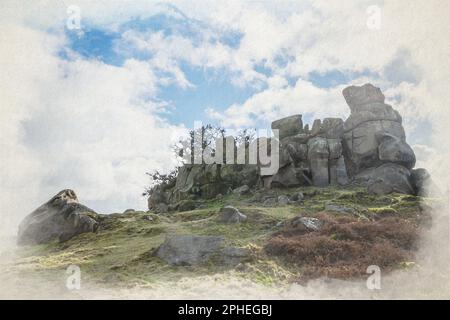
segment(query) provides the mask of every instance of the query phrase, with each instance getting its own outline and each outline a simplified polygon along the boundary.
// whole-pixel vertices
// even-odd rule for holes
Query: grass
[[[324,213],[325,204],[330,202],[355,209],[355,214],[351,216],[352,221],[363,221],[367,224],[392,216],[405,217],[414,225],[420,224],[423,214],[420,208],[421,198],[396,194],[380,197],[373,196],[358,188],[345,188],[329,187],[324,189],[307,187],[309,188],[276,189],[270,191],[273,196],[286,195],[302,192],[305,196],[304,201],[282,207],[263,207],[260,202],[255,201],[256,195],[241,197],[231,194],[219,200],[204,200],[204,209],[158,215],[147,212],[132,212],[102,216],[101,229],[96,233],[82,234],[64,243],[52,243],[45,245],[20,248],[19,256],[13,264],[8,266],[8,272],[27,275],[39,275],[45,277],[63,273],[70,264],[78,265],[87,279],[97,282],[123,286],[152,286],[164,282],[177,281],[183,278],[217,274],[234,274],[258,283],[272,285],[297,279],[306,267],[300,265],[296,259],[290,259],[284,254],[267,254],[265,248],[275,234],[280,235],[290,220],[300,215],[313,217],[325,215],[339,222],[339,213]],[[252,260],[234,268],[226,267],[212,263],[196,267],[176,267],[168,265],[151,254],[164,240],[167,234],[191,234],[224,236],[230,245],[249,248],[252,253]],[[228,204],[233,205],[249,217],[246,223],[235,224],[218,223],[217,214],[219,208]],[[321,250],[335,250],[333,242],[339,241],[343,233],[335,230],[327,233],[324,239],[311,243],[310,254],[320,256]],[[408,255],[408,264],[414,263]],[[353,250],[344,246],[342,250]]]

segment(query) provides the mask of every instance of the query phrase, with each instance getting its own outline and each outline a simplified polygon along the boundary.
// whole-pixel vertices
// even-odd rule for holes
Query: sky
[[[144,173],[156,170],[168,171],[176,165],[170,145],[197,121],[216,124],[228,128],[267,128],[274,119],[294,114],[303,114],[304,122],[311,124],[316,118],[349,116],[349,110],[340,92],[348,85],[360,85],[369,82],[381,88],[390,104],[402,114],[408,141],[415,150],[419,166],[426,166],[440,176],[448,157],[448,120],[450,43],[448,17],[450,6],[448,1],[395,0],[327,1],[126,1],[65,1],[49,0],[17,1],[1,0],[0,25],[0,111],[1,175],[0,186],[2,225],[10,226],[62,189],[73,188],[83,203],[102,213],[121,212],[127,208],[145,209],[147,200],[140,195],[150,181]]]

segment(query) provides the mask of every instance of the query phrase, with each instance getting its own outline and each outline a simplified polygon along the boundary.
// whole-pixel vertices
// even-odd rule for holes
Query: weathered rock
[[[402,126],[400,123],[389,121],[371,121],[363,123],[354,129],[345,133],[343,142],[345,145],[344,150],[348,151],[346,155],[347,168],[351,176],[353,176],[365,169],[380,165],[384,162],[379,159],[378,152],[379,141],[377,137],[384,135],[391,135],[403,140],[405,139],[404,131]]]
[[[280,140],[281,144],[281,145],[296,144],[307,144],[308,140],[313,137],[311,135],[305,132],[303,133],[301,133],[294,135],[286,137]]]
[[[345,185],[349,182],[346,169],[344,157],[342,156],[338,159],[330,159],[329,162],[329,180],[331,185]]]
[[[312,136],[316,136],[321,133],[322,126],[321,125],[321,120],[319,119],[315,119],[312,126],[311,130],[311,134]]]
[[[246,261],[250,260],[251,256],[250,257],[250,252],[248,249],[235,247],[225,247],[221,252],[221,256],[219,260],[220,260],[222,264],[230,266],[233,266]]]
[[[173,208],[173,204],[185,199],[214,199],[219,194],[226,194],[232,191],[240,195],[247,194],[248,190],[263,186],[267,189],[274,187],[292,187],[312,185],[323,187],[330,185],[346,185],[354,180],[359,181],[370,173],[379,173],[383,164],[394,164],[402,166],[406,169],[412,169],[415,164],[415,154],[407,143],[400,113],[384,102],[385,98],[380,89],[370,84],[360,86],[350,86],[342,91],[351,111],[350,116],[344,121],[338,118],[315,119],[310,132],[308,124],[303,128],[302,115],[295,115],[272,122],[272,128],[280,131],[279,140],[272,137],[260,137],[248,143],[241,144],[238,148],[234,144],[234,151],[241,150],[240,155],[232,159],[244,163],[243,158],[253,164],[237,164],[186,165],[180,168],[174,190],[156,190],[154,196],[149,201],[149,208],[154,208],[160,203],[169,204],[169,209]],[[374,177],[367,178],[366,185],[370,187],[371,192],[386,193],[392,184],[388,177],[382,176],[381,181],[375,181]],[[405,177],[392,190],[408,190],[408,175],[406,171],[395,175]],[[272,163],[272,157],[277,152],[279,156],[277,166]],[[257,151],[255,155],[249,149]],[[258,151],[268,155],[261,155]]]
[[[344,121],[340,118],[326,118],[322,121],[321,126],[321,132],[323,132],[324,133],[326,138],[331,139],[341,139],[343,135],[344,131]]]
[[[411,174],[409,170],[403,166],[391,163],[387,163],[375,168],[368,169],[362,172],[355,177],[355,181],[366,185],[369,193],[379,195],[383,195],[395,192],[407,194],[414,194],[414,189],[412,185],[410,179]]]
[[[409,169],[413,167],[415,163],[415,157],[413,151],[406,142],[401,116],[391,106],[384,103],[384,96],[379,88],[374,87],[370,83],[360,87],[356,86],[352,86],[343,90],[343,94],[351,110],[351,114],[344,124],[343,147],[346,164],[347,172],[349,176],[354,177],[363,171],[370,168],[377,167],[386,163],[392,163],[399,164]]]
[[[297,217],[291,222],[292,226],[297,227],[302,227],[307,229],[311,231],[318,231],[323,225],[322,221],[316,218],[308,217]]]
[[[279,131],[279,139],[282,139],[286,137],[295,135],[303,132],[303,128],[302,115],[294,115],[288,117],[277,120],[273,122],[272,121],[271,128],[274,129],[278,129]]]
[[[422,168],[418,168],[411,171],[411,182],[415,191],[415,194],[421,196],[427,196],[430,194],[430,190],[429,190],[432,184],[431,176],[427,170]]]
[[[414,152],[410,146],[404,141],[394,136],[389,135],[385,135],[378,140],[382,140],[378,147],[378,153],[380,161],[396,163],[401,165],[409,169],[413,168],[415,164],[416,160]]]
[[[248,185],[244,185],[242,186],[237,188],[233,190],[233,193],[238,195],[240,196],[250,194],[250,189]]]
[[[329,159],[338,159],[341,157],[342,153],[342,146],[341,139],[327,139],[327,142],[329,154]]]
[[[285,195],[280,195],[278,198],[278,205],[282,206],[286,206],[289,202],[289,198]]]
[[[243,222],[247,220],[247,216],[242,213],[236,208],[232,206],[224,206],[226,207],[222,207],[219,211],[219,221],[225,223],[238,223]]]
[[[192,200],[181,200],[177,205],[177,210],[181,212],[185,211],[189,211],[197,209],[196,208],[196,202]]]
[[[300,163],[299,162],[307,160],[308,152],[308,148],[306,144],[299,144],[291,142],[288,143],[284,145],[283,146],[283,151],[286,152],[288,156],[285,156],[285,158],[290,158],[292,163],[293,162],[296,164]],[[287,162],[286,160],[285,163]]]
[[[193,195],[207,199],[212,199],[219,193],[223,193],[228,187],[221,181],[220,174],[220,165],[216,164],[192,164],[182,166],[179,169],[174,189],[169,202],[174,203],[186,199]],[[164,201],[159,201],[162,202],[169,203]]]
[[[47,243],[54,240],[65,241],[79,234],[89,232],[95,232],[98,227],[98,215],[91,209],[79,203],[75,191],[67,189],[61,191],[46,203],[41,206],[23,219],[19,226],[18,241],[19,245],[38,244]]]
[[[212,236],[184,235],[175,235],[171,236],[168,236],[163,244],[156,250],[155,255],[166,262],[172,265],[199,265],[208,262],[214,255],[218,255],[222,248],[225,239],[224,237]]]
[[[336,162],[335,164],[333,161],[333,167],[330,166],[330,172],[335,170],[336,174],[336,180],[337,184],[343,186],[343,185],[347,185],[349,182],[348,176],[346,168],[345,160],[343,156],[341,156]]]
[[[265,183],[270,187],[294,187],[303,185],[307,185],[308,183],[303,174],[303,170],[300,168],[296,168],[294,164],[292,164],[279,169],[278,171],[274,176],[270,176]]]
[[[133,209],[126,209],[123,213],[123,214],[132,213],[136,211]]]
[[[399,113],[395,110],[390,105],[378,103],[373,104],[364,105],[356,107],[354,113],[353,111],[346,120],[344,124],[344,132],[348,132],[365,123],[375,121],[385,121],[386,126],[389,122],[402,123],[402,119]]]
[[[368,104],[373,103],[384,103],[385,98],[380,89],[370,84],[366,84],[360,87],[358,86],[349,86],[343,90],[343,95],[352,112],[359,106]]]
[[[313,185],[323,187],[329,185],[329,174],[328,165],[329,153],[327,139],[319,137],[316,137],[308,141],[308,156],[311,170]]]

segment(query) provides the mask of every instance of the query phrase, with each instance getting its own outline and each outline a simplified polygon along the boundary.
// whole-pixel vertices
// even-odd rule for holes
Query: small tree
[[[224,138],[226,133],[225,129],[218,126],[214,126],[209,124],[194,130],[190,130],[188,138],[184,139],[180,139],[179,142],[174,145],[173,149],[177,157],[179,157],[181,162],[185,161],[185,156],[184,152],[189,152],[191,159],[190,163],[194,163],[194,150],[201,150],[201,154],[207,148],[211,149],[214,153],[216,148],[215,143],[217,138]],[[199,140],[194,138],[196,137],[200,138]]]
[[[150,196],[154,187],[157,186],[167,187],[166,188],[173,186],[176,181],[176,180],[178,173],[178,168],[177,168],[167,173],[169,174],[163,174],[156,170],[150,173],[148,172],[145,174],[148,175],[152,181],[151,185],[145,189],[144,193],[141,195],[146,196]]]

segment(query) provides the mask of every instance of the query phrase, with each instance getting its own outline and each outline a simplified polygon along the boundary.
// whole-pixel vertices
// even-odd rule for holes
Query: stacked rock
[[[347,175],[342,150],[343,120],[338,118],[327,118],[323,120],[315,120],[311,130],[307,126],[303,127],[302,118],[301,114],[288,117],[278,120],[272,123],[272,129],[278,129],[280,138],[280,168],[277,174],[271,177],[265,177],[265,185],[270,186],[277,185],[287,187],[305,185],[326,186],[330,184],[347,184]]]
[[[379,194],[387,194],[393,192],[424,195],[430,182],[430,176],[425,169],[413,169],[416,161],[415,154],[407,142],[400,114],[385,102],[385,98],[380,89],[368,83],[362,86],[349,86],[342,91],[351,113],[345,121],[339,118],[326,118],[322,120],[315,120],[310,130],[309,125],[303,125],[302,115],[297,114],[274,121],[271,126],[273,130],[278,129],[279,157],[278,169],[275,174],[264,175],[261,168],[267,165],[258,161],[252,164],[220,164],[185,165],[180,168],[175,184],[161,188],[156,187],[149,200],[149,209],[156,209],[159,202],[173,203],[193,197],[212,198],[244,185],[252,188],[256,186],[273,187],[319,186],[355,184],[365,185],[370,193]],[[260,148],[259,142],[265,140],[270,155],[271,149],[270,138],[259,138],[252,142]]]
[[[351,114],[344,124],[343,145],[347,169],[350,177],[355,181],[367,184],[370,192],[378,194],[384,194],[392,192],[398,192],[412,194],[415,188],[412,184],[410,176],[416,160],[414,152],[407,142],[400,114],[389,105],[385,103],[385,98],[380,89],[370,84],[366,84],[362,86],[350,86],[343,90],[344,97],[351,110]]]

